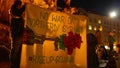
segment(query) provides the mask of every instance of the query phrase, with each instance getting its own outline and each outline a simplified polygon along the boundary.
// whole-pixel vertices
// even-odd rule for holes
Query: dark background
[[[84,9],[92,11],[103,15],[108,15],[109,12],[113,10],[117,10],[119,14],[120,6],[120,0],[71,0],[71,6],[74,6],[84,8]]]
[[[71,0],[70,6],[72,7],[72,6],[85,9],[85,10],[89,11],[103,15],[108,16],[110,11],[117,10],[117,13],[119,13],[120,11],[119,12],[120,8],[120,0]],[[64,0],[59,0],[59,4],[57,5],[62,5],[62,6],[65,4],[61,2]],[[119,17],[119,14],[118,15]]]

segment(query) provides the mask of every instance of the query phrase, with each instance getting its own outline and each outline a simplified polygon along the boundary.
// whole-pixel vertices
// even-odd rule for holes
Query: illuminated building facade
[[[88,17],[87,24],[88,22],[87,29],[88,34],[89,33],[93,33],[94,35],[96,31],[99,30],[100,30],[101,34],[101,44],[108,45],[108,36],[110,31],[113,31],[114,33],[114,37],[116,41],[116,44],[120,43],[120,20],[114,18],[112,19],[106,16],[103,16],[91,13],[86,14],[88,15]]]

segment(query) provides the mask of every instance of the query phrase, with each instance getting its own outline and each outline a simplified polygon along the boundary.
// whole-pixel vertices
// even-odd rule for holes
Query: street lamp
[[[113,18],[117,16],[117,13],[114,11],[113,11],[109,13],[110,17]]]

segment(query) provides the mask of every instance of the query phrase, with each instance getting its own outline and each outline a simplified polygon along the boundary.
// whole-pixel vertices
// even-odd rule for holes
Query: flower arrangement
[[[68,33],[68,37],[66,34],[61,35],[59,39],[59,48],[63,50],[65,50],[66,47],[67,49],[68,55],[71,55],[73,53],[73,49],[78,48],[80,49],[81,43],[84,41],[81,40],[81,36],[80,35],[75,33],[75,34],[71,31]]]
[[[24,39],[23,43],[26,44],[33,45],[34,43],[38,43],[39,41],[39,44],[43,44],[43,43],[46,39],[50,40],[54,40],[55,41],[54,46],[55,44],[55,49],[57,52],[59,46],[59,49],[65,50],[67,47],[67,51],[68,55],[72,55],[74,49],[76,48],[80,49],[81,44],[83,41],[82,42],[80,34],[74,33],[71,31],[67,33],[69,34],[63,34],[56,38],[47,38],[44,36],[37,36],[38,39],[33,38],[35,37],[35,36],[33,32],[31,30],[27,29],[27,31],[26,29],[24,33],[24,37],[23,41]]]

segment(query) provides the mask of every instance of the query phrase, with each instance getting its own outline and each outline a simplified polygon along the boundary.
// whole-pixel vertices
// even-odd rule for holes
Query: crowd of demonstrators
[[[12,47],[10,57],[11,64],[11,68],[20,68],[20,64],[21,54],[22,46],[24,31],[24,25],[25,27],[24,19],[23,15],[24,15],[25,8],[25,4],[21,4],[23,3],[19,0],[16,0],[11,7],[10,11],[11,15],[10,29],[11,33],[12,43]],[[78,14],[78,12],[77,8],[73,7],[71,7],[67,6],[69,7],[64,7],[61,12],[73,14]],[[49,7],[47,9],[53,10],[55,8],[56,11],[56,8],[52,5],[49,5],[52,3],[46,0],[45,1],[47,5],[48,3]]]
[[[22,2],[17,0],[16,0],[14,4],[12,5],[11,10],[12,19],[11,20],[11,29],[12,43],[11,58],[11,68],[19,68],[20,66],[20,60],[21,52],[23,36],[24,25],[24,21],[23,16],[22,16],[25,10],[25,5],[22,5]],[[105,63],[107,63],[109,59],[108,60],[108,55],[106,50],[104,46],[100,46],[96,54],[95,50],[96,51],[95,49],[98,44],[99,43],[101,42],[97,40],[99,40],[98,37],[97,37],[93,34],[89,33],[91,34],[87,34],[87,48],[88,54],[87,52],[88,56],[87,54],[88,63],[87,61],[88,65],[88,68],[96,68],[101,67],[100,64],[104,62]],[[74,7],[71,7],[67,5],[63,7],[62,6],[61,12],[72,14],[76,15],[80,15],[79,14],[78,8]],[[110,53],[113,49],[111,48],[113,48],[113,44],[114,38],[113,40],[112,35],[111,32],[109,38],[110,42],[109,40],[110,48]],[[50,2],[46,2],[49,6],[49,8],[51,3]],[[103,67],[108,65],[106,64]],[[51,9],[50,7],[49,9]],[[56,11],[56,8],[55,9]]]
[[[111,31],[109,32],[108,41],[109,45],[108,45],[110,48],[110,50],[106,50],[104,45],[99,44],[101,43],[98,44],[98,48],[95,50],[97,50],[96,54],[97,53],[99,61],[99,67],[110,68],[116,68],[115,56],[114,58],[115,54],[114,53],[115,51],[113,49],[113,45],[115,41],[113,32]],[[98,37],[98,42],[99,42],[99,38]],[[96,37],[98,36],[97,34]]]
[[[116,60],[115,60],[113,47],[115,42],[114,35],[113,31],[110,31],[108,36],[108,40],[109,46],[110,47],[108,60],[107,68],[116,68]]]

